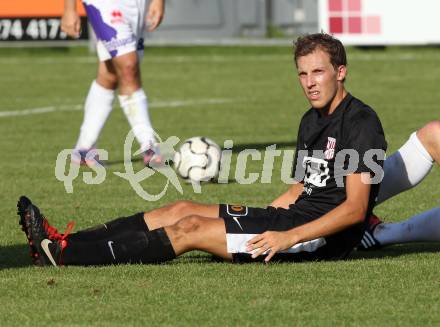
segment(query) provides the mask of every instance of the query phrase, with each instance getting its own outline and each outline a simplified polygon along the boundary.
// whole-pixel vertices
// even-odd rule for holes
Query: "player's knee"
[[[172,215],[181,216],[185,216],[190,214],[191,213],[191,209],[194,207],[194,203],[190,201],[184,200],[180,200],[173,203],[170,208],[170,214]]]
[[[182,219],[175,224],[177,230],[185,235],[191,234],[197,232],[201,227],[203,223],[203,219],[199,216],[193,215],[192,216],[188,216]]]
[[[186,250],[192,250],[200,248],[200,244],[209,239],[212,234],[212,229],[206,218],[200,216],[194,215],[183,218],[173,225],[166,227],[169,237],[173,240],[173,244],[178,244]]]
[[[419,139],[422,143],[428,150],[431,148],[438,149],[440,146],[440,120],[436,120],[430,122],[423,127],[419,130],[417,131],[417,135]]]
[[[119,78],[121,83],[124,84],[128,84],[133,83],[138,81],[139,77],[139,67],[137,63],[138,62],[129,61],[125,61],[127,62],[122,63],[119,68]]]
[[[118,79],[116,74],[114,73],[106,73],[103,77],[108,83],[114,85],[114,87],[116,87],[118,82]]]
[[[97,78],[97,83],[107,89],[114,90],[117,88],[118,84],[118,79],[116,74],[106,73],[100,73]]]

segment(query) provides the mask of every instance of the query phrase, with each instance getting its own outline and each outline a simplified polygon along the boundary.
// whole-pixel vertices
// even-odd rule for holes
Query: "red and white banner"
[[[319,26],[320,30],[334,35],[347,45],[399,45],[440,44],[440,21],[438,17],[440,12],[440,0],[434,0],[319,0]]]

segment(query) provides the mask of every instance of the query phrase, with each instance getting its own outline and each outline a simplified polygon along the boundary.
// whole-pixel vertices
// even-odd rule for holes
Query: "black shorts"
[[[235,205],[220,204],[219,209],[219,216],[224,219],[226,228],[227,251],[232,254],[234,262],[243,262],[262,261],[265,256],[263,255],[256,259],[251,259],[251,254],[246,251],[246,242],[258,234],[268,231],[286,231],[314,220],[319,217],[313,217],[305,214],[297,210],[271,207],[263,208],[257,208]],[[335,260],[345,258],[359,242],[362,234],[355,233],[351,228],[343,232],[327,237],[323,237],[313,240],[297,244],[290,249],[277,253],[272,260],[279,261],[304,261]]]

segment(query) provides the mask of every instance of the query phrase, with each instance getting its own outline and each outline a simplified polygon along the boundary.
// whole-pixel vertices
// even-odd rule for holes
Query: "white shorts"
[[[116,1],[102,0],[83,0],[83,4],[86,10],[88,19],[95,33],[98,40],[97,45],[98,56],[100,61],[105,61],[121,55],[129,53],[134,51],[138,51],[139,57],[143,57],[144,41],[143,36],[145,29],[145,21],[147,6],[149,0],[120,0]]]

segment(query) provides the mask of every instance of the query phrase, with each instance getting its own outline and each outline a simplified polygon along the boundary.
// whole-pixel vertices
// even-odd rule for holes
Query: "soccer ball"
[[[221,153],[221,149],[215,142],[208,138],[204,137],[193,137],[184,141],[174,156],[174,166],[178,174],[185,180],[198,182],[203,181],[208,181],[217,177],[219,172]]]

